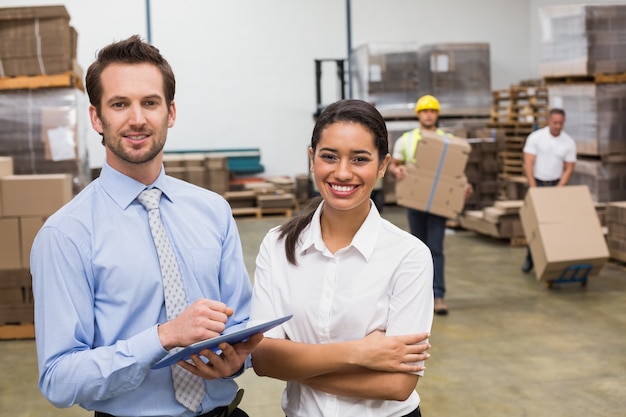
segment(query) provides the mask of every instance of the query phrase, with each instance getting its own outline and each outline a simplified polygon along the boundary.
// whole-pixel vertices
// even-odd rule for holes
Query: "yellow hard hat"
[[[423,110],[431,109],[436,111],[440,113],[440,105],[438,100],[434,96],[430,95],[424,95],[416,102],[415,112],[418,113]]]

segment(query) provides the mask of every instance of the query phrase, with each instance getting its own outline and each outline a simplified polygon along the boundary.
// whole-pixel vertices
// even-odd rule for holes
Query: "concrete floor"
[[[586,289],[577,284],[563,284],[551,289],[520,271],[526,248],[509,246],[508,242],[480,236],[463,230],[450,230],[445,242],[449,316],[435,317],[431,340],[432,347],[425,377],[417,384],[422,400],[422,412],[425,417],[526,417],[625,416],[626,409],[626,267],[609,262],[597,278],[590,280]],[[36,386],[37,372],[34,340],[10,341],[0,341],[0,416],[22,417],[89,416],[94,414],[76,407],[62,410],[53,408],[40,394]],[[282,416],[279,403],[283,382],[258,377],[250,369],[238,380],[246,392],[241,406],[253,417]],[[261,219],[238,218],[248,268],[252,275],[258,245],[267,229],[286,220],[280,216]],[[386,205],[383,215],[402,228],[407,229],[404,208]]]

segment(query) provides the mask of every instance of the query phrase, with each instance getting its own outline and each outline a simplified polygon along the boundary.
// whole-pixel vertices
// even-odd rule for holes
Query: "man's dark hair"
[[[175,91],[175,77],[172,69],[166,59],[162,56],[157,48],[145,42],[137,35],[134,35],[127,39],[110,44],[99,51],[97,58],[89,67],[87,71],[85,83],[90,102],[96,109],[98,115],[101,115],[101,105],[102,93],[101,76],[103,71],[108,65],[117,63],[126,64],[152,64],[156,66],[162,74],[163,80],[164,96],[168,107],[174,99]]]
[[[551,108],[549,112],[549,116],[551,116],[555,114],[561,115],[561,116],[565,117],[565,112],[563,109],[559,108]]]

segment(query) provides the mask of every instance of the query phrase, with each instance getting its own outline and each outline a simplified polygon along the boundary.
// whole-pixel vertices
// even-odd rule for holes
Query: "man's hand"
[[[240,371],[248,356],[263,338],[263,333],[257,333],[249,338],[247,341],[234,344],[223,343],[218,346],[221,351],[219,355],[210,349],[206,349],[199,352],[199,355],[192,355],[191,358],[193,365],[184,361],[179,361],[178,364],[192,373],[205,379],[217,379],[231,376]],[[205,363],[201,357],[205,358],[209,361]]]
[[[467,183],[465,191],[464,200],[467,201],[473,194],[473,187],[471,183]]]
[[[234,310],[221,302],[207,299],[201,299],[194,302],[177,317],[162,324],[158,328],[158,333],[162,346],[167,350],[177,347],[184,347],[197,342],[219,336],[225,329],[227,319],[233,314]]]
[[[407,177],[407,173],[406,166],[404,165],[396,165],[395,169],[393,172],[393,173],[398,181],[400,181]]]

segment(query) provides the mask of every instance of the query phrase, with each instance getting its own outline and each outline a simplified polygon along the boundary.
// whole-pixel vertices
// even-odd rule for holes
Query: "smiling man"
[[[121,416],[247,416],[235,406],[240,397],[234,378],[250,365],[249,353],[263,337],[258,333],[244,343],[220,344],[221,355],[207,349],[192,357],[192,363],[182,362],[167,368],[152,370],[152,366],[174,349],[218,336],[229,326],[244,326],[248,321],[252,288],[243,259],[238,232],[228,202],[213,192],[165,175],[162,162],[167,133],[176,121],[175,80],[171,67],[156,48],[133,36],[104,47],[87,72],[86,85],[90,101],[89,113],[92,127],[101,134],[106,156],[100,176],[49,219],[36,237],[31,254],[40,391],[57,407],[69,407],[75,404],[96,412],[96,417]]]

